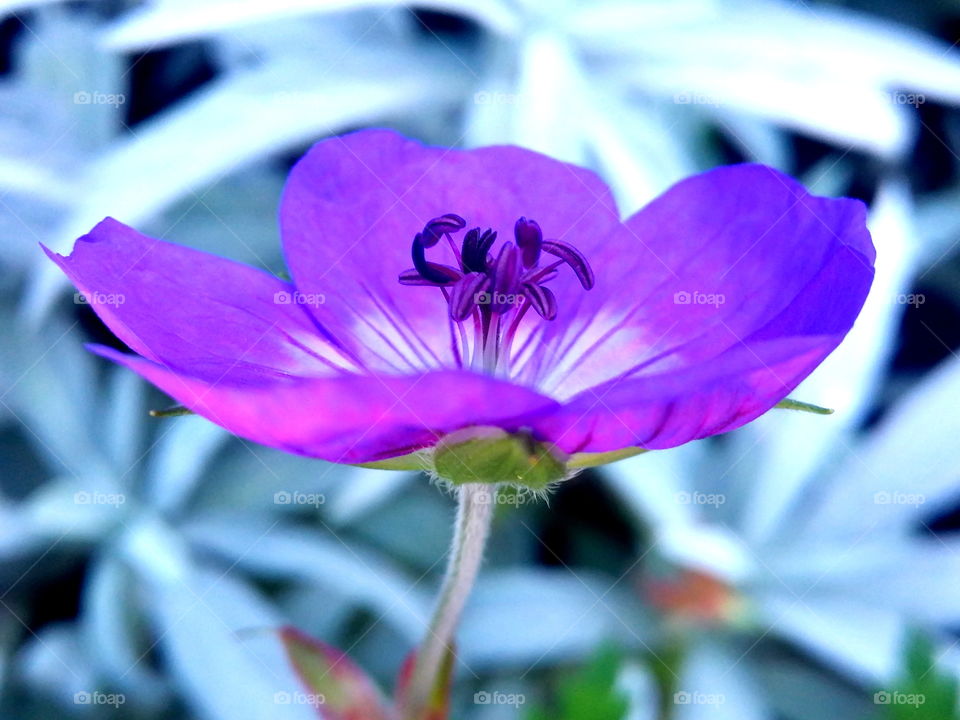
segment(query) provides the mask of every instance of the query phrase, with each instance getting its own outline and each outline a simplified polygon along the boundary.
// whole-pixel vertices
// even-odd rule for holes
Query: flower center
[[[414,267],[401,273],[398,281],[404,285],[439,287],[448,304],[451,327],[451,341],[458,364],[492,372],[509,372],[512,345],[521,323],[530,307],[544,320],[551,321],[557,317],[558,307],[556,296],[545,284],[557,276],[560,265],[569,265],[584,289],[588,290],[594,286],[594,274],[585,257],[570,244],[557,240],[545,240],[540,227],[536,221],[521,216],[514,225],[514,242],[503,242],[497,252],[492,252],[498,236],[496,231],[476,227],[466,232],[459,247],[453,237],[467,226],[463,217],[451,213],[430,220],[414,238],[411,251]],[[445,239],[453,255],[455,265],[431,262],[426,259],[426,251]],[[472,343],[467,327],[472,323]],[[544,254],[550,256],[541,267]]]

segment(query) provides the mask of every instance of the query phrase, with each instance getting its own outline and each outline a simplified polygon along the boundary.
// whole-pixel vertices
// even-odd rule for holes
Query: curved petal
[[[283,376],[323,376],[340,373],[351,364],[334,345],[324,340],[311,315],[305,311],[293,286],[263,271],[179,245],[148,237],[109,217],[77,241],[71,254],[65,257],[44,249],[76,286],[107,326],[129,347],[152,362],[214,382],[223,379],[236,382],[255,383]]]
[[[602,381],[568,399],[561,411],[536,426],[541,433],[568,451],[606,451],[628,446],[663,448],[739,427],[778,403],[840,343],[858,315],[872,283],[874,250],[865,222],[865,208],[859,201],[812,197],[797,182],[763,166],[738,166],[716,170],[678,184],[626,223],[638,239],[647,238],[640,255],[657,262],[661,270],[633,268],[645,293],[596,308],[595,323],[611,323],[610,331],[585,330],[579,354],[574,346],[563,359],[562,382],[573,388],[584,381]]]
[[[808,299],[800,303],[805,286],[817,277],[839,252],[850,271],[848,291],[842,278],[837,286],[824,289],[837,299],[855,295],[852,312],[845,304],[844,332],[850,328],[873,276],[874,249],[865,225],[865,207],[857,200],[812,197],[797,181],[761,164],[721,167],[679,182],[624,223],[625,232],[611,235],[596,266],[597,287],[581,299],[574,314],[559,331],[560,337],[543,350],[537,362],[548,370],[539,373],[538,388],[559,398],[567,398],[587,388],[626,374],[649,375],[710,360],[782,314],[789,318],[791,305],[801,315],[812,310]],[[519,380],[530,381],[533,376],[520,373]],[[820,334],[815,326],[803,332]]]
[[[533,391],[495,378],[466,371],[444,370],[406,376],[342,375],[330,378],[281,378],[254,386],[227,381],[211,382],[175,372],[142,357],[126,354],[101,346],[90,346],[93,351],[135,371],[188,408],[241,437],[290,452],[342,463],[363,463],[394,457],[434,444],[441,435],[472,425],[490,425],[513,431],[528,426],[527,417],[548,413],[557,403]]]
[[[311,308],[322,325],[364,359],[369,369],[408,372],[432,367],[455,366],[446,302],[437,288],[400,286],[397,276],[411,265],[410,244],[428,220],[450,212],[462,216],[470,227],[493,228],[502,240],[511,238],[515,222],[522,216],[537,220],[547,237],[562,239],[589,253],[620,226],[619,215],[608,189],[593,173],[517,147],[490,147],[473,150],[457,150],[424,146],[387,130],[368,130],[321,141],[294,167],[284,191],[280,216],[284,251],[296,285],[305,293],[324,293],[327,303]],[[573,274],[563,271],[552,285],[561,298],[567,286],[582,293]],[[431,259],[456,265],[445,242],[431,249]]]

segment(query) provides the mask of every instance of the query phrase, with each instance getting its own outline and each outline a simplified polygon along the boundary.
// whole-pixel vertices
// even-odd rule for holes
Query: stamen
[[[557,314],[558,307],[555,295],[549,288],[533,283],[525,283],[523,287],[524,291],[524,296],[529,302],[533,308],[540,316],[549,321],[554,320]]]
[[[489,280],[484,273],[467,273],[451,289],[449,299],[451,317],[458,322],[466,320],[478,305],[478,300],[488,286]]]
[[[451,267],[434,263],[427,263],[431,271],[432,278],[435,273],[443,274],[447,279],[440,283],[422,276],[418,270],[414,268],[403,271],[399,276],[399,281],[401,285],[416,286],[445,286],[457,281],[461,277],[460,273]]]
[[[458,215],[450,213],[433,219],[426,224],[422,233],[422,242],[425,248],[433,247],[438,243],[442,236],[450,234],[459,231],[466,225],[466,221]]]
[[[540,226],[536,221],[521,216],[514,225],[514,242],[504,242],[495,258],[491,252],[497,238],[496,230],[475,227],[467,231],[459,249],[452,235],[466,227],[466,221],[459,215],[450,213],[431,219],[414,238],[411,251],[414,267],[400,273],[398,280],[402,285],[439,287],[448,305],[451,343],[454,358],[460,367],[466,365],[492,373],[509,372],[514,340],[529,308],[533,308],[542,320],[551,321],[558,317],[559,305],[556,294],[544,284],[556,278],[560,265],[569,265],[583,288],[590,290],[596,281],[587,259],[571,244],[557,240],[544,240]],[[454,261],[454,266],[427,261],[425,249],[437,246],[442,238],[447,238]],[[557,258],[554,262],[541,267],[540,260],[544,252]],[[474,332],[470,335],[463,326],[472,319]],[[526,339],[537,334],[535,328]]]
[[[412,257],[415,269],[421,277],[433,284],[440,285],[452,284],[458,277],[451,278],[450,274],[443,271],[442,267],[426,261],[425,254],[425,248],[422,238],[422,234],[418,233],[415,237],[412,246]]]
[[[574,247],[568,243],[557,240],[543,241],[542,247],[543,251],[558,257],[572,268],[583,288],[589,291],[594,285],[595,279],[592,269],[584,256]]]
[[[509,242],[503,245],[493,270],[492,295],[490,306],[491,311],[495,313],[502,313],[516,305],[519,273],[517,248],[513,243]]]
[[[496,239],[497,233],[489,229],[480,234],[480,228],[472,228],[465,236],[462,253],[464,271],[481,272],[486,272],[488,264],[488,253]]]
[[[523,264],[525,268],[533,268],[538,264],[543,240],[542,232],[538,223],[521,216],[516,222],[514,232],[517,245],[521,250]]]

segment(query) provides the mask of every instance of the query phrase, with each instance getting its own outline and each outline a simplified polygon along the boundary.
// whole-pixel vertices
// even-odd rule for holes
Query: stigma
[[[413,267],[399,274],[399,282],[404,285],[439,288],[448,305],[452,344],[458,364],[494,373],[509,371],[511,348],[521,324],[531,307],[542,321],[553,322],[559,311],[557,297],[547,285],[565,265],[574,273],[583,289],[588,290],[594,286],[595,278],[588,261],[575,247],[563,241],[545,239],[539,223],[522,216],[514,224],[512,241],[505,241],[496,248],[498,234],[495,230],[476,227],[466,231],[459,243],[453,238],[467,227],[467,221],[459,215],[449,213],[430,220],[412,241],[411,254]],[[449,257],[446,264],[427,260],[427,250],[444,243]],[[469,340],[468,328],[472,323],[473,341]]]

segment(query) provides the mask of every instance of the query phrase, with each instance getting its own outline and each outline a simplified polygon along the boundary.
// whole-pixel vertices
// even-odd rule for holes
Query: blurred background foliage
[[[689,173],[732,161],[759,160],[796,175],[821,194],[847,194],[869,202],[878,276],[866,309],[846,343],[795,394],[838,411],[826,418],[777,411],[728,436],[635,458],[565,483],[546,504],[503,502],[485,568],[460,634],[453,717],[787,720],[956,718],[960,603],[960,413],[960,112],[960,6],[954,1],[777,2],[762,0],[427,0],[418,3],[342,0],[0,0],[0,717],[210,720],[315,718],[309,705],[277,700],[298,687],[270,630],[287,622],[347,651],[386,686],[424,630],[448,542],[452,501],[421,477],[337,467],[249,445],[194,417],[154,420],[146,412],[170,403],[135,377],[84,352],[83,342],[116,342],[39,251],[38,241],[62,251],[107,213],[148,233],[283,273],[275,211],[285,173],[310,143],[324,136],[370,125],[390,126],[437,145],[516,143],[592,167],[610,183],[626,214]]]

